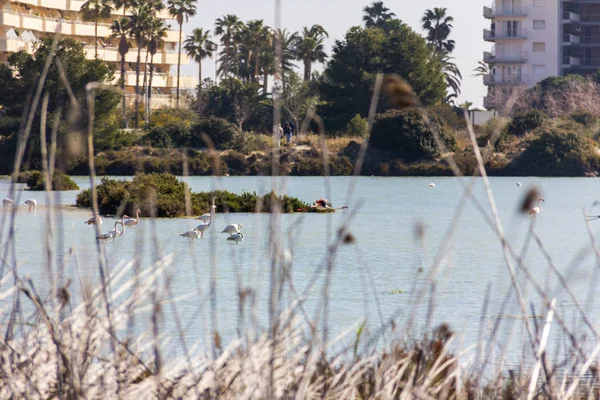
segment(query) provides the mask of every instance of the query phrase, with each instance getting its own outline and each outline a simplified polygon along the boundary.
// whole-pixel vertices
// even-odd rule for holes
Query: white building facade
[[[491,74],[484,76],[484,84],[488,85],[491,94],[498,88],[529,87],[550,76],[560,76],[573,73],[580,74],[593,73],[600,68],[600,0],[496,0],[491,7],[484,7],[484,17],[491,21],[490,30],[484,30],[484,40],[493,43],[492,51],[484,53],[484,61],[491,66]],[[483,99],[485,108],[493,108],[493,100],[489,96]]]

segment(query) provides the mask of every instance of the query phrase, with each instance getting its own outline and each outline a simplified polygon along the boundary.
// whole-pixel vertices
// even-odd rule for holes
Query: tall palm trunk
[[[259,53],[258,48],[255,53],[255,60],[254,77],[254,81],[256,82],[260,73],[259,62]]]
[[[179,107],[180,87],[180,72],[181,58],[182,36],[182,22],[178,25],[180,26],[179,33],[179,51],[178,56],[177,75],[177,79],[176,98],[176,103],[177,107]]]
[[[310,59],[306,58],[304,60],[304,81],[310,81],[311,71],[311,63]]]
[[[267,95],[266,94],[268,89],[268,72],[265,70],[263,73],[263,94]]]
[[[142,40],[138,41],[138,51],[136,65],[136,78],[135,95],[136,93],[135,100],[135,123],[134,125],[136,129],[138,128],[139,108],[139,81],[140,75],[141,53],[141,41]]]
[[[96,60],[98,57],[98,50],[97,45],[98,45],[97,41],[98,35],[98,16],[95,21],[95,56]]]
[[[147,49],[146,54],[144,66],[144,72],[143,85],[144,91],[148,88],[147,84],[148,80],[147,81],[148,69],[148,51]],[[148,117],[148,107],[147,98],[148,97],[144,96],[144,103],[145,109],[144,107],[145,113],[145,120],[147,123]]]
[[[201,59],[198,63],[199,67],[199,76],[198,95],[198,100],[202,99],[201,98],[202,88],[202,61]]]
[[[147,106],[148,112],[149,114],[151,111],[151,104],[152,90],[153,70],[154,62],[153,64],[154,53],[152,53],[150,59],[150,70],[148,88],[148,96],[147,100],[148,102]]]
[[[224,68],[224,74],[226,78],[228,76],[229,60],[229,54],[230,40],[229,33],[226,37],[225,44],[225,52],[226,54]]]
[[[122,109],[123,127],[127,129],[128,122],[127,124],[126,107],[125,85],[125,78],[126,80],[125,73],[125,54],[121,54],[121,76],[122,104]]]

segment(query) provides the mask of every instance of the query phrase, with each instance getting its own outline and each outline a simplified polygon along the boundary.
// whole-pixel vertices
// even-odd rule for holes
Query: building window
[[[533,52],[544,53],[545,51],[545,43],[543,42],[539,43],[533,43]]]
[[[545,0],[533,0],[533,6],[536,7],[545,7]]]
[[[546,74],[546,66],[544,65],[533,65],[533,75],[536,76],[545,76]]]
[[[533,23],[533,29],[536,30],[544,30],[545,28],[545,20],[534,20]]]

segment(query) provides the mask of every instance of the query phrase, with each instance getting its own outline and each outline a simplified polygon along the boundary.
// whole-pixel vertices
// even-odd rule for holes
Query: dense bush
[[[264,151],[272,148],[272,143],[273,141],[272,136],[251,132],[242,132],[238,130],[234,134],[232,140],[226,144],[226,148],[234,150],[243,154],[249,154],[256,151]]]
[[[161,217],[180,217],[185,215],[185,207],[184,196],[186,184],[170,174],[137,174],[132,181],[121,181],[103,178],[97,188],[98,205],[100,213],[117,215],[128,214],[133,215],[135,209],[140,208],[143,215]],[[258,210],[270,213],[276,196],[272,193],[262,197],[252,193],[243,193],[239,195],[224,191],[213,191],[215,192],[191,193],[192,213],[199,214],[206,212],[214,197],[217,208],[215,212],[254,212]],[[298,199],[286,196],[279,198],[283,212],[291,212],[309,205]],[[87,189],[78,194],[76,202],[77,207],[91,208],[91,190]]]
[[[508,167],[509,171],[516,175],[561,176],[581,176],[585,174],[597,172],[600,162],[599,157],[594,150],[591,140],[582,125],[574,122],[569,124],[565,124],[542,132],[538,138],[532,141],[525,151]]]
[[[31,171],[27,171],[19,173],[18,182],[21,183],[26,183],[30,190],[37,191],[41,191],[45,190],[45,180],[43,172],[35,170]],[[79,190],[78,186],[69,176],[58,170],[55,170],[52,180],[52,191],[60,191]]]
[[[368,129],[368,124],[367,119],[360,116],[360,114],[356,114],[349,122],[345,129],[345,134],[349,136],[355,136],[366,137]]]
[[[221,159],[227,166],[228,170],[230,174],[243,175],[246,169],[246,159],[244,155],[238,152],[234,151],[229,151],[222,155],[221,154]]]
[[[541,111],[535,109],[530,111],[516,114],[512,119],[506,126],[507,133],[517,136],[524,136],[527,132],[532,131],[542,126],[545,121],[547,120],[547,116]]]
[[[411,110],[391,110],[376,116],[369,142],[375,148],[390,151],[397,157],[411,161],[422,159],[432,159],[440,156],[434,137],[433,128],[437,131],[445,146],[451,151],[455,146],[455,139],[449,136],[444,126],[436,117],[432,117],[430,125],[426,122],[418,111],[410,109]]]
[[[193,126],[189,143],[189,147],[197,148],[208,147],[203,137],[203,133],[211,140],[216,149],[222,149],[226,148],[226,144],[230,143],[233,139],[238,129],[235,125],[221,118],[210,117],[206,117],[201,119],[198,123]]]
[[[163,124],[152,126],[150,127],[148,132],[144,137],[144,141],[149,145],[156,147],[181,147],[189,143],[191,132],[191,122],[178,119],[173,119],[173,120]]]
[[[571,113],[569,116],[570,118],[571,119],[576,122],[581,124],[587,128],[589,128],[593,126],[598,120],[597,116],[587,111],[582,110]]]

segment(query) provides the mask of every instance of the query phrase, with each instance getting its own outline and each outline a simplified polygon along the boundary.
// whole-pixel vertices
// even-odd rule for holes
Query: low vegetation
[[[28,171],[20,173],[18,179],[18,183],[26,183],[30,190],[37,191],[42,191],[46,190],[45,179],[43,172],[34,170],[35,171]],[[67,175],[60,171],[55,171],[51,183],[53,191],[64,191],[79,190],[78,185]]]
[[[99,212],[105,215],[120,215],[124,214],[135,215],[135,210],[139,208],[143,215],[159,217],[182,217],[186,215],[185,196],[187,185],[173,175],[163,173],[159,174],[138,174],[130,181],[102,178],[100,184],[96,186]],[[190,193],[190,208],[191,214],[196,215],[207,213],[214,198],[218,213],[241,212],[251,213],[256,212],[272,212],[274,206],[277,201],[282,212],[289,213],[308,206],[308,204],[296,198],[285,196],[278,197],[272,192],[264,196],[245,192],[239,195],[226,191],[211,191],[213,192]],[[77,207],[92,208],[91,190],[87,189],[78,194],[76,201]]]

